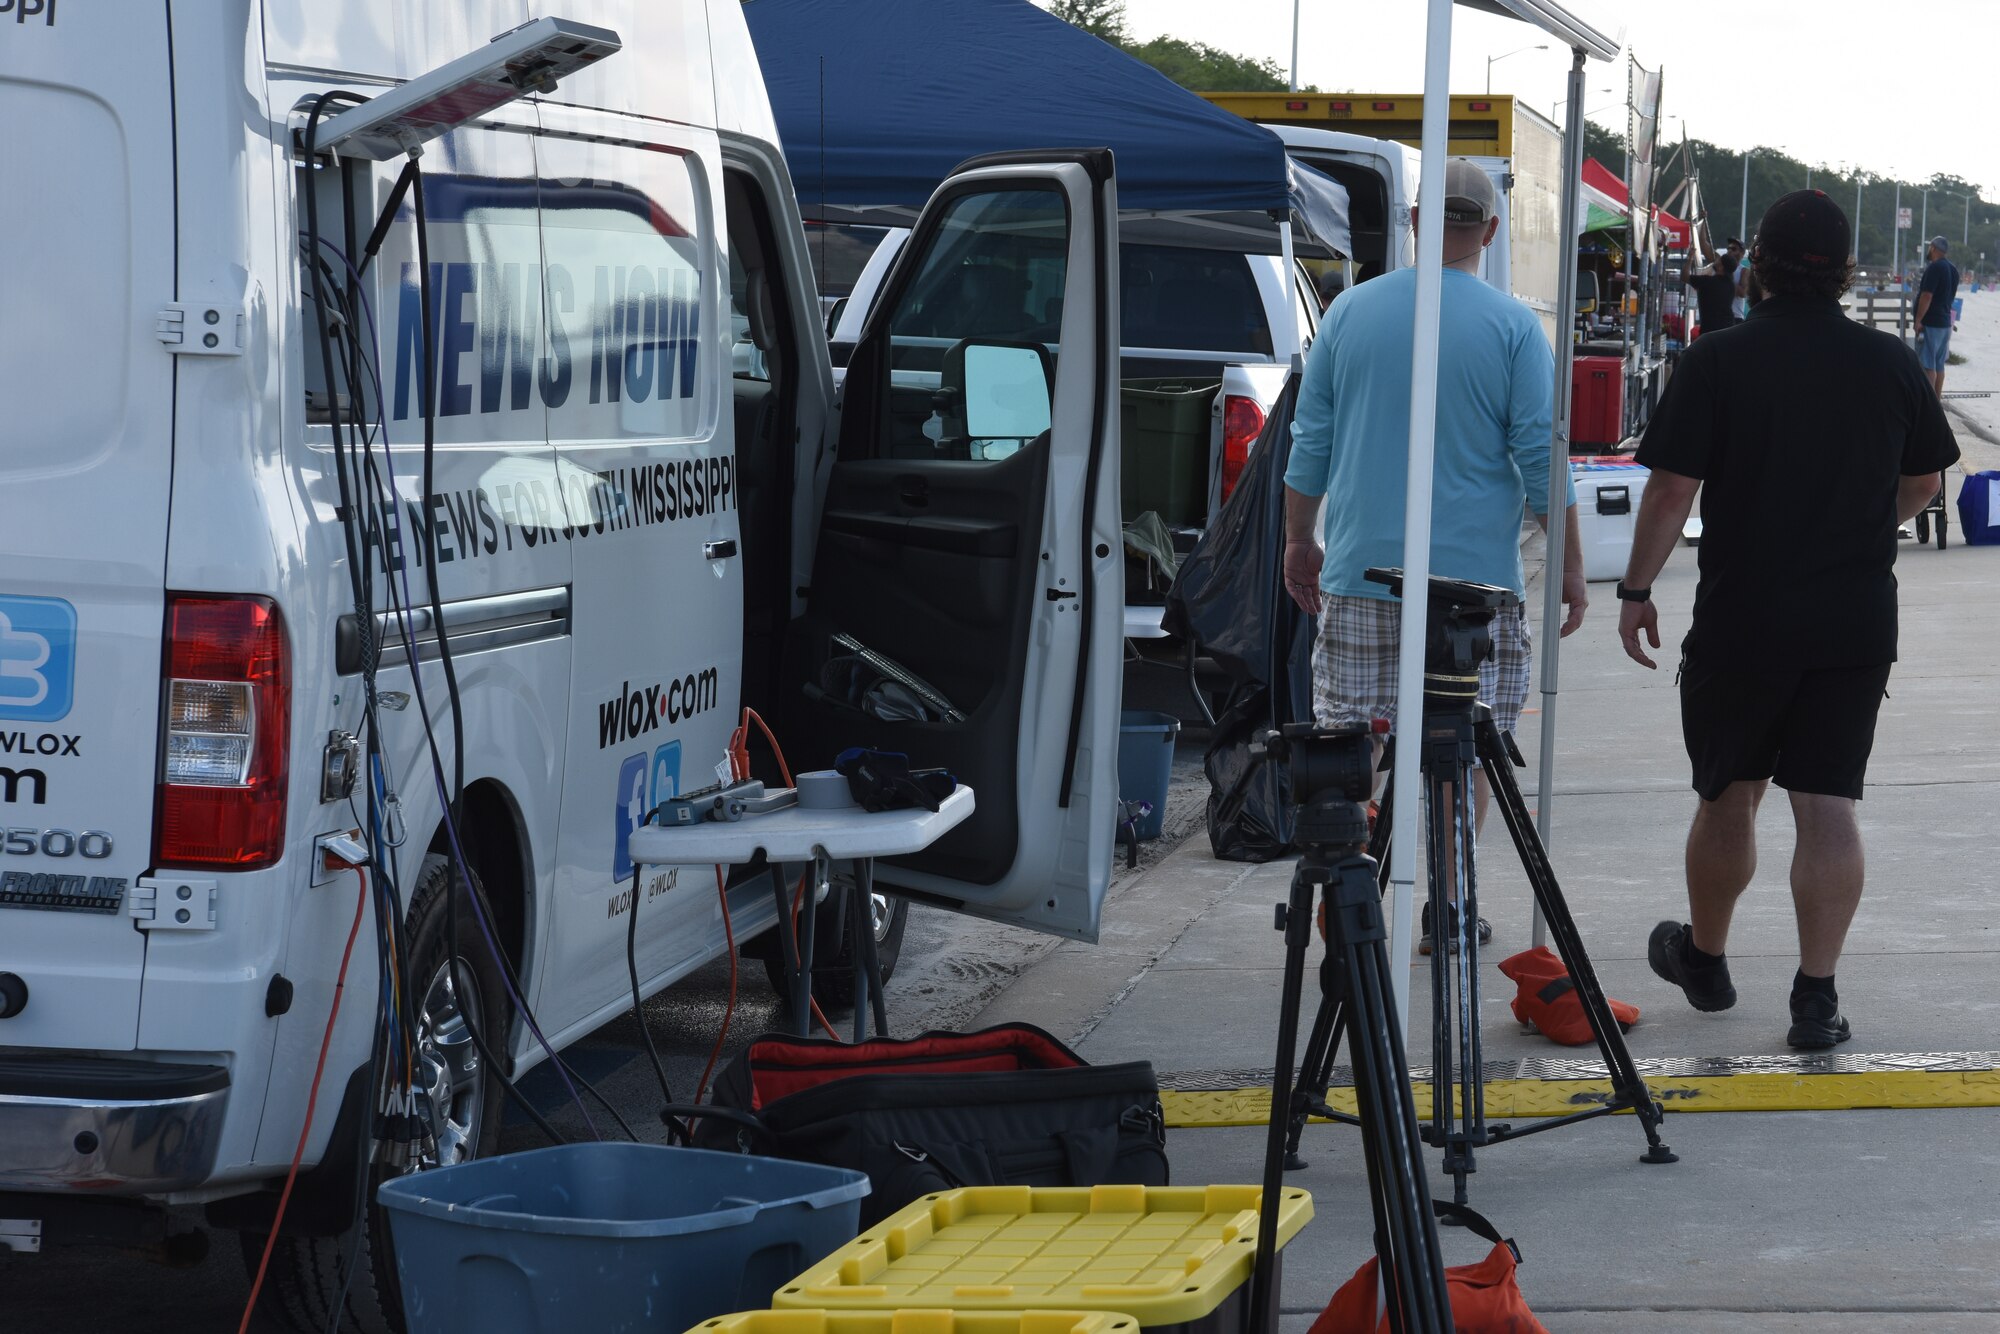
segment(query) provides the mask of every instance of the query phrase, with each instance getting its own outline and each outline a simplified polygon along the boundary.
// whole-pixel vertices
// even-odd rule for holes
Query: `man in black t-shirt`
[[[1928,247],[1929,262],[1923,274],[1915,309],[1918,357],[1936,392],[1941,396],[1948,361],[1953,312],[1959,280],[1958,270],[1948,258],[1949,244],[1947,237],[1940,235],[1930,241]]]
[[[1742,241],[1731,237],[1722,253],[1717,254],[1704,224],[1699,238],[1709,263],[1689,274],[1687,284],[1697,297],[1700,333],[1705,336],[1738,324],[1733,304],[1738,292],[1737,269],[1743,254]]]
[[[1827,1048],[1851,1036],[1834,987],[1834,971],[1863,886],[1863,855],[1856,817],[1878,711],[1897,650],[1896,530],[1929,502],[1958,449],[1939,402],[1912,352],[1893,336],[1849,321],[1837,301],[1852,276],[1848,222],[1838,206],[1817,190],[1782,197],[1762,219],[1751,258],[1765,297],[1740,326],[1697,342],[1684,354],[1636,457],[1651,468],[1626,577],[1620,584],[1621,634],[1628,655],[1652,668],[1639,636],[1657,650],[1661,641],[1650,586],[1667,561],[1698,490],[1704,499],[1700,579],[1679,677],[1684,735],[1700,800],[1685,852],[1691,923],[1661,922],[1649,942],[1650,965],[1702,1010],[1725,1010],[1736,1002],[1724,953],[1733,907],[1755,871],[1755,812],[1771,780],[1788,791],[1798,833],[1791,877],[1802,954],[1791,997],[1791,1046]]]

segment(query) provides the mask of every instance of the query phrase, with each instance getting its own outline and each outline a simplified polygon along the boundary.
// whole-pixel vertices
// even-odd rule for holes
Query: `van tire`
[[[830,898],[819,903],[815,923],[813,997],[823,1006],[850,1010],[856,998],[851,944],[843,927],[844,910]],[[877,936],[877,953],[883,980],[886,984],[893,976],[907,926],[909,900],[885,894],[890,918]],[[774,937],[763,948],[763,961],[771,991],[781,1001],[789,1001],[790,993],[784,974],[783,950]],[[846,882],[836,875],[835,890],[841,892]],[[773,931],[786,929],[782,923]]]
[[[372,1203],[378,1186],[404,1173],[372,1161],[367,1167],[369,1204],[358,1240],[352,1230],[333,1236],[280,1236],[272,1251],[260,1304],[275,1323],[303,1334],[323,1334],[331,1327],[349,1334],[399,1334],[405,1328],[386,1211]],[[446,890],[454,879],[448,857],[427,855],[408,899],[405,937],[409,945],[405,966],[412,991],[426,994],[444,971],[450,923]],[[475,990],[480,1036],[496,1055],[504,1053],[512,1020],[504,979],[478,929],[470,895],[462,888],[458,899],[460,977]],[[489,1155],[498,1148],[506,1098],[498,1066],[482,1060],[483,1086],[479,1091],[479,1118],[461,1159]],[[238,1234],[248,1274],[254,1276],[265,1242],[265,1233],[246,1231]],[[341,1290],[351,1255],[355,1267],[342,1301]],[[473,871],[473,892],[485,896]],[[334,1324],[335,1302],[342,1302],[338,1324]]]

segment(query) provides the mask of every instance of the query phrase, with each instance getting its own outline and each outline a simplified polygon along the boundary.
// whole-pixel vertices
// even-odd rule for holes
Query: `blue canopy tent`
[[[1128,236],[1170,226],[1185,244],[1191,230],[1208,235],[1212,244],[1276,254],[1280,240],[1271,220],[1297,214],[1319,246],[1344,253],[1348,245],[1347,193],[1333,179],[1289,159],[1278,137],[1184,90],[1152,68],[1023,0],[749,0],[743,5],[803,212],[810,218],[907,223],[954,167],[978,154],[1042,147],[1107,146],[1114,152],[1119,202]]]

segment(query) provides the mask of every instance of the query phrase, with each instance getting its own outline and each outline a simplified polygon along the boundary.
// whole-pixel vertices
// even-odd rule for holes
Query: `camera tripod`
[[[1394,1003],[1381,910],[1377,863],[1362,851],[1368,836],[1364,809],[1334,790],[1310,797],[1299,813],[1297,844],[1303,851],[1286,904],[1279,907],[1277,925],[1285,934],[1285,960],[1256,1258],[1252,1274],[1250,1329],[1257,1334],[1276,1334],[1276,1240],[1279,1200],[1287,1154],[1288,1120],[1278,1109],[1292,1106],[1299,1009],[1316,896],[1323,894],[1327,953],[1320,972],[1328,1001],[1338,1005],[1350,1043],[1380,1272],[1390,1328],[1400,1334],[1449,1334],[1453,1320],[1406,1059]]]
[[[1432,1022],[1431,1116],[1421,1135],[1426,1144],[1444,1149],[1443,1169],[1454,1178],[1454,1203],[1464,1204],[1477,1148],[1631,1109],[1649,1142],[1641,1162],[1668,1163],[1678,1160],[1658,1133],[1663,1111],[1641,1077],[1602,991],[1513,771],[1522,760],[1510,737],[1500,731],[1489,708],[1476,699],[1476,666],[1470,674],[1427,673],[1419,751],[1430,817],[1426,848],[1430,903]],[[1517,1126],[1485,1121],[1478,997],[1478,920],[1472,780],[1475,762],[1486,771],[1497,805],[1610,1074],[1611,1098],[1588,1109]],[[1301,1167],[1298,1146],[1309,1114],[1351,1124],[1361,1121],[1326,1106],[1336,1052],[1359,1022],[1346,995],[1322,977],[1322,994],[1289,1108],[1286,1166]],[[1393,812],[1385,799],[1369,847],[1378,855],[1387,845]],[[1446,903],[1447,867],[1458,890],[1456,904]],[[1378,871],[1377,893],[1387,875]]]

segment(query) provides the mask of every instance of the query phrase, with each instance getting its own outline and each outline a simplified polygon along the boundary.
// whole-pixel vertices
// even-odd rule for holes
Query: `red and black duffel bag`
[[[1093,1067],[1051,1035],[1029,1024],[1007,1024],[972,1033],[932,1032],[908,1040],[878,1039],[858,1044],[776,1035],[760,1036],[724,1071],[715,1088],[713,1106],[695,1119],[694,1144],[856,1169],[869,1175],[873,1191],[863,1200],[862,1225],[866,1227],[925,1194],[954,1187],[992,1185],[1087,1186],[1103,1183],[1168,1185],[1163,1118],[1155,1073],[1147,1061]]]

